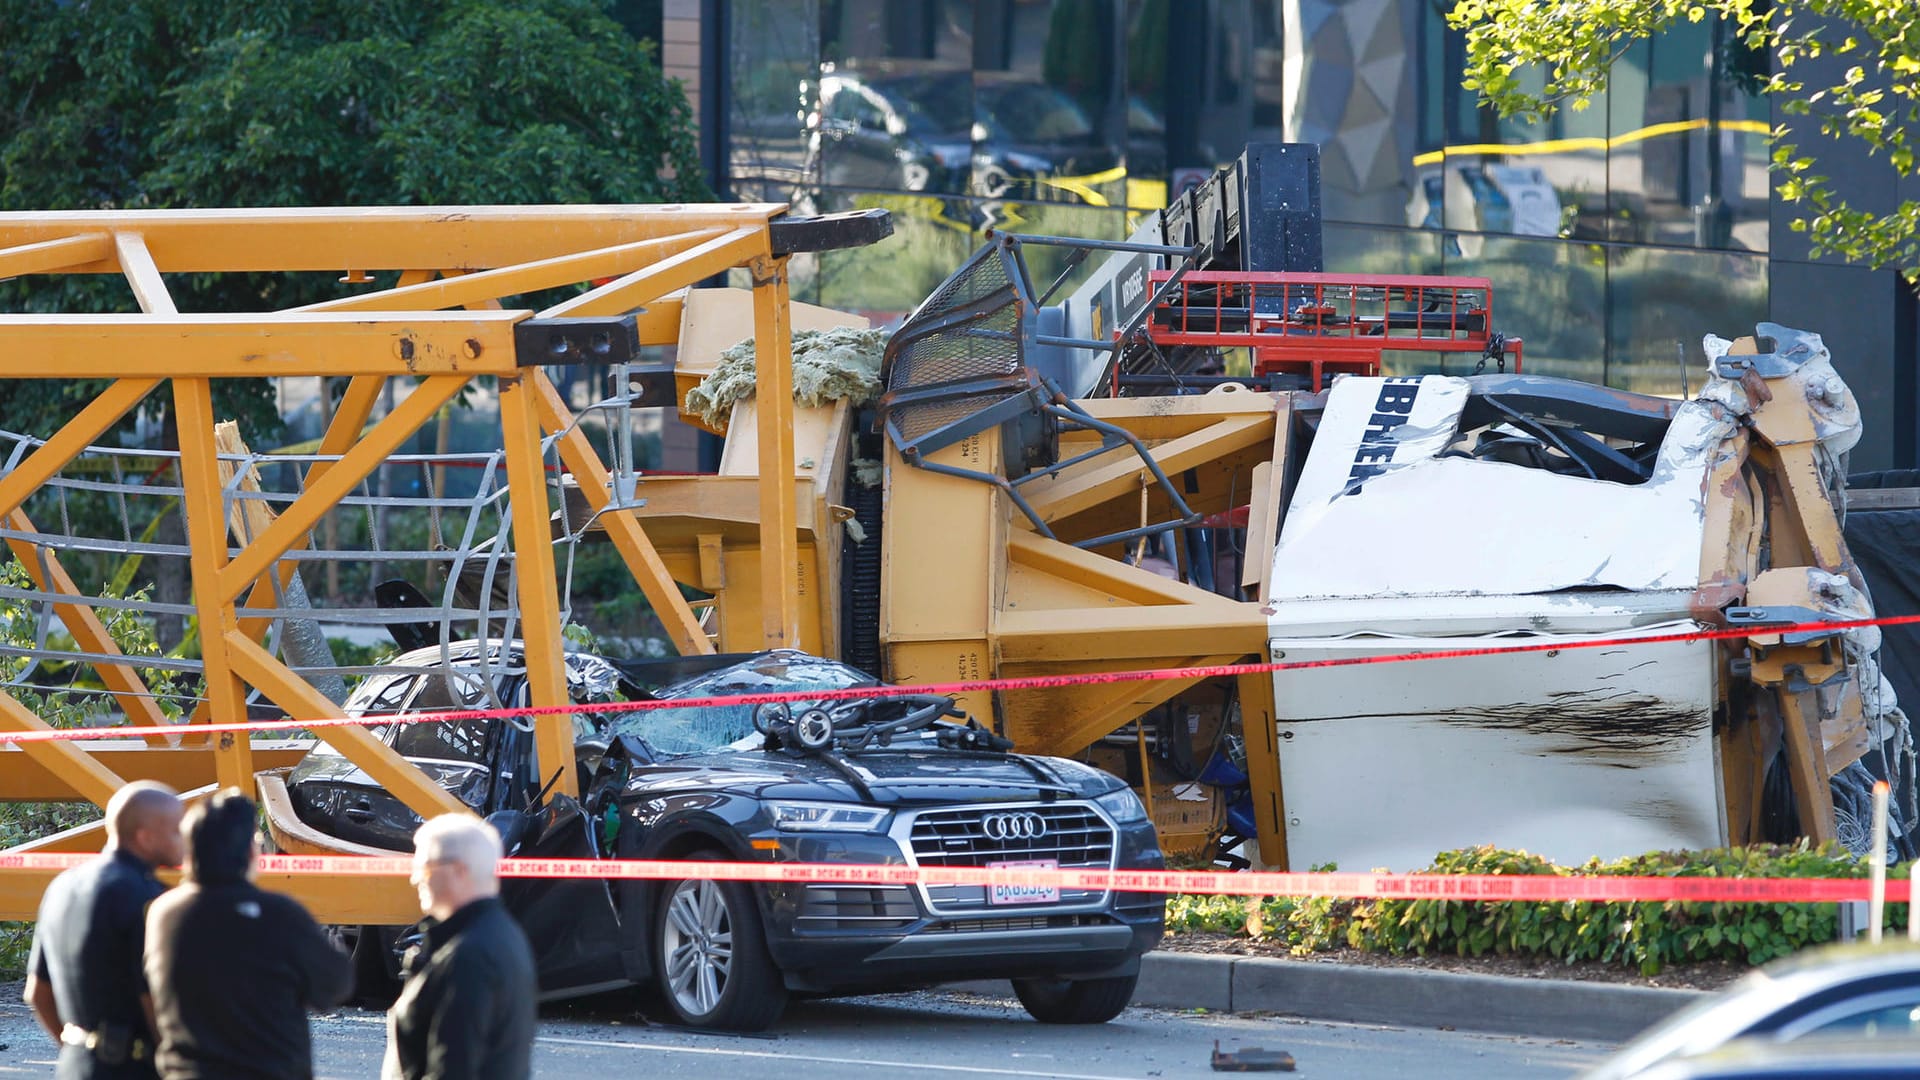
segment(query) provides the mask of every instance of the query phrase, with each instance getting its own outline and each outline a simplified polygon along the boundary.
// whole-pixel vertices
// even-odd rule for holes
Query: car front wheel
[[[673,1012],[688,1026],[757,1032],[771,1025],[783,1012],[787,995],[784,983],[768,952],[757,905],[748,885],[737,882],[686,880],[667,883],[656,918],[655,953],[659,986]],[[726,861],[727,855],[705,850],[689,857],[695,861]]]
[[[1021,1003],[1036,1021],[1053,1024],[1094,1024],[1108,1022],[1120,1014],[1131,1001],[1138,979],[1136,975],[1076,980],[1039,979],[1015,979],[1012,984]]]

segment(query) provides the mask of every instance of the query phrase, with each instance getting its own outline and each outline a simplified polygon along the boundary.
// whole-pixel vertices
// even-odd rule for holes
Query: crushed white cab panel
[[[1350,870],[1420,868],[1443,850],[1485,844],[1526,850],[1566,865],[1663,849],[1715,847],[1726,842],[1711,719],[1714,697],[1710,642],[1593,647],[1381,665],[1283,671],[1275,678],[1289,862],[1299,869],[1330,862]],[[1534,635],[1422,637],[1372,635],[1342,639],[1275,638],[1274,657],[1294,661],[1467,648],[1499,648],[1557,639]],[[1557,640],[1633,637],[1689,629],[1689,622]]]
[[[1698,584],[1705,476],[1714,452],[1733,427],[1704,402],[1686,402],[1675,414],[1649,481],[1625,484],[1443,453],[1451,442],[1468,392],[1464,379],[1429,377],[1414,380],[1344,379],[1334,387],[1275,550],[1271,594],[1276,601],[1384,596],[1514,595],[1600,587],[1638,591],[1692,588]]]

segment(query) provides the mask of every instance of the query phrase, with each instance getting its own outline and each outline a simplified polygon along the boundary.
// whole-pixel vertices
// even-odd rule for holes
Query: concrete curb
[[[1526,978],[1194,953],[1156,952],[1145,955],[1134,1005],[1221,1012],[1265,1012],[1311,1019],[1416,1027],[1435,1027],[1503,1034],[1613,1042],[1623,1041],[1703,996],[1703,992],[1605,983]],[[955,987],[972,992],[1004,996],[1011,991],[1006,982],[968,982]]]

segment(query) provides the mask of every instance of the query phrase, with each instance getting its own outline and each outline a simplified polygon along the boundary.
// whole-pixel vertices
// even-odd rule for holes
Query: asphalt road
[[[1253,1046],[1285,1050],[1296,1058],[1299,1076],[1358,1080],[1396,1078],[1567,1077],[1603,1057],[1608,1046],[1441,1031],[1311,1022],[1272,1017],[1191,1014],[1134,1008],[1107,1026],[1073,1028],[1038,1025],[1011,1000],[956,994],[919,994],[798,1003],[768,1037],[705,1035],[647,1024],[630,993],[546,1007],[535,1053],[535,1076],[559,1078],[621,1076],[725,1077],[729,1080],[990,1080],[995,1077],[1049,1080],[1212,1076],[1208,1060],[1216,1039],[1228,1050]],[[321,1080],[377,1077],[384,1043],[384,1018],[380,1013],[347,1010],[315,1018],[316,1066]],[[47,1076],[53,1059],[49,1041],[34,1025],[14,982],[0,985],[0,1076]]]

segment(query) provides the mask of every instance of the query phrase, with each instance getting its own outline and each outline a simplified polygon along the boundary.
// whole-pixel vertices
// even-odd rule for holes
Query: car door
[[[627,982],[620,957],[621,935],[610,882],[599,878],[503,878],[501,898],[527,935],[535,957],[542,996],[585,992],[617,986]],[[489,818],[509,842],[508,855],[532,859],[595,859],[601,857],[600,826],[573,797],[549,793],[533,808],[498,812]],[[533,740],[516,730],[504,742],[516,760],[496,760],[496,771],[534,778],[544,787],[550,777],[540,775],[533,760]]]

